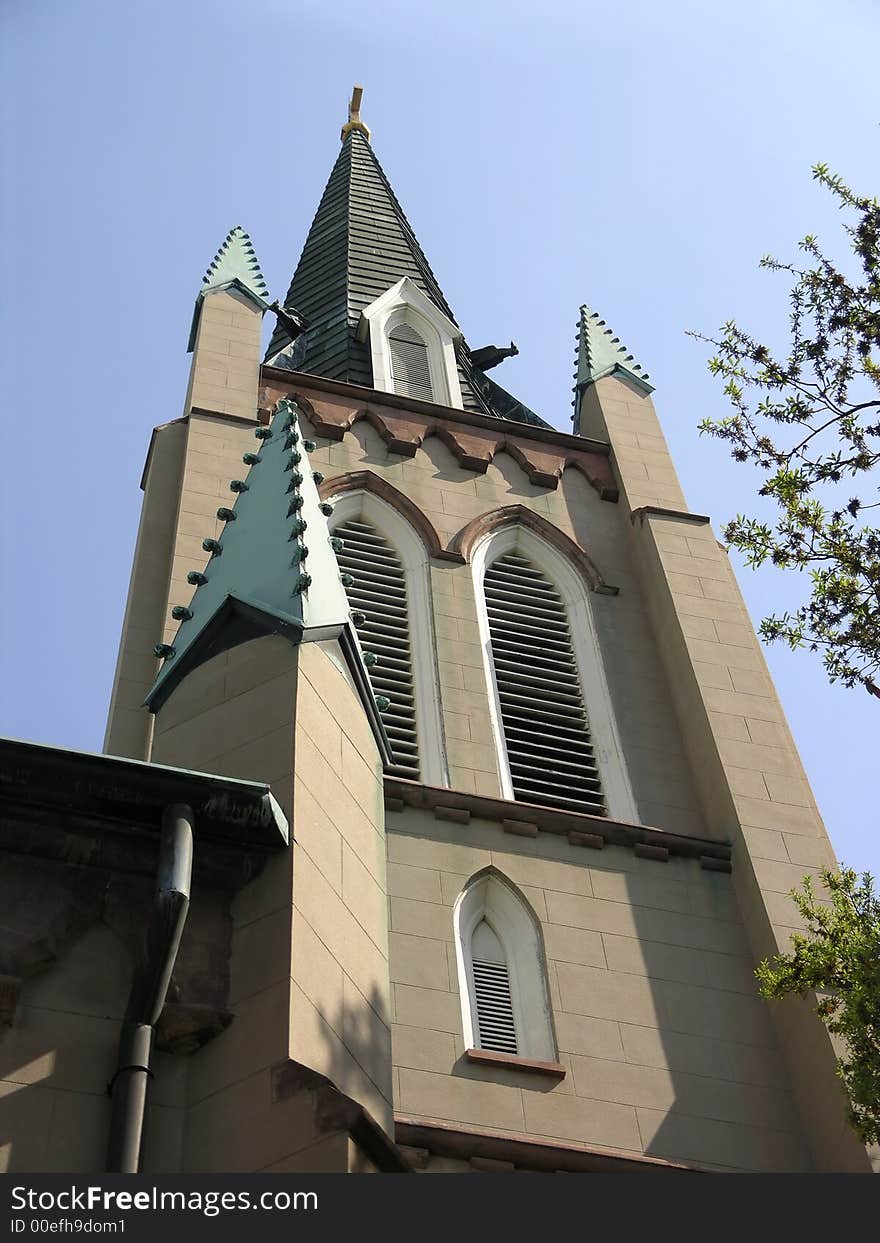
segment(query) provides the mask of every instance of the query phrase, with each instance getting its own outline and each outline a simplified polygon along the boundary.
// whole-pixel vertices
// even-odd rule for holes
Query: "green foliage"
[[[880,202],[857,196],[822,163],[812,173],[856,219],[843,225],[860,272],[849,280],[822,252],[815,237],[807,236],[799,245],[809,264],[802,267],[766,256],[760,265],[791,278],[788,357],[775,357],[768,347],[729,321],[718,340],[691,333],[716,348],[708,369],[721,378],[734,413],[701,422],[700,430],[728,442],[733,459],[758,466],[765,478],[759,492],[777,505],[775,524],[742,513],[724,527],[727,543],[743,552],[750,567],[767,564],[808,573],[811,584],[809,602],[792,612],[763,619],[761,637],[821,652],[829,678],[849,686],[859,683],[880,697],[880,529],[870,525],[870,511],[877,508],[880,449]]]
[[[854,871],[844,870],[837,874],[824,869],[820,876],[828,895],[818,896],[809,876],[804,879],[801,890],[793,890],[791,895],[806,922],[806,932],[792,934],[793,952],[762,962],[756,971],[762,996],[780,999],[791,994],[819,993],[817,1012],[830,1032],[843,1038],[846,1048],[845,1056],[838,1059],[838,1072],[850,1099],[850,1122],[864,1144],[880,1143],[880,902],[874,895],[872,878],[866,873],[859,879]]]

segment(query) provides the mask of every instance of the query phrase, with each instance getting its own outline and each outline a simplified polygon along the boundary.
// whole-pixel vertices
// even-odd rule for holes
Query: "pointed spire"
[[[188,347],[189,352],[193,351],[202,302],[205,296],[213,292],[234,287],[249,297],[263,310],[268,309],[269,292],[262,274],[250,237],[241,226],[235,226],[229,233],[209,266],[202,283],[202,287],[196,300]]]
[[[352,95],[348,108],[348,121],[342,128],[340,138],[343,143],[350,132],[357,130],[363,134],[369,143],[371,135],[370,128],[360,119],[360,108],[364,88],[360,85],[354,85]]]
[[[327,522],[333,507],[319,498],[317,477],[310,469],[308,455],[315,445],[301,437],[295,401],[280,400],[270,425],[255,428],[255,451],[244,454],[244,478],[230,482],[231,504],[216,510],[225,527],[219,538],[206,538],[202,545],[210,557],[204,569],[192,569],[187,580],[197,588],[188,605],[175,607],[173,615],[180,625],[171,644],[157,644],[155,652],[164,662],[145,703],[155,713],[186,674],[212,657],[260,635],[281,634],[295,643],[337,637],[383,753],[390,755],[356,633]]]
[[[367,129],[359,117],[360,95],[355,87],[348,124],[343,127],[343,141],[306,240],[283,307],[289,314],[308,323],[308,331],[294,334],[280,315],[264,363],[273,367],[302,371],[369,388],[373,387],[372,361],[369,341],[357,338],[362,311],[406,276],[455,325],[453,313],[369,141]],[[459,382],[464,410],[546,425],[540,418],[488,380],[474,364],[465,341],[457,343]],[[503,393],[503,410],[494,398]]]
[[[584,304],[580,309],[577,344],[577,370],[575,376],[575,406],[577,410],[580,395],[584,389],[604,376],[620,372],[646,392],[654,391],[648,375],[599,315]]]

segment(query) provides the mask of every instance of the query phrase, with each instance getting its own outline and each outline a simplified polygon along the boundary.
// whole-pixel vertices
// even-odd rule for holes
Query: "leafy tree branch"
[[[838,873],[823,869],[820,876],[828,897],[818,895],[810,877],[805,877],[801,889],[790,893],[805,921],[806,931],[791,935],[793,951],[762,962],[756,972],[761,994],[768,999],[819,992],[817,1012],[831,1033],[843,1037],[846,1055],[838,1059],[838,1073],[849,1096],[851,1125],[865,1144],[880,1143],[880,903],[874,893],[872,878],[866,873],[859,879],[852,869]]]
[[[725,538],[755,568],[767,563],[809,574],[810,594],[807,603],[788,613],[763,619],[761,637],[821,653],[830,680],[860,685],[880,698],[880,530],[870,522],[878,505],[880,466],[880,202],[857,195],[821,163],[812,172],[853,218],[843,226],[858,270],[847,278],[823,252],[813,235],[799,243],[806,262],[801,265],[764,256],[760,266],[791,278],[788,348],[780,357],[733,321],[726,322],[718,339],[690,333],[715,348],[708,369],[722,379],[733,413],[701,422],[700,430],[727,442],[734,460],[756,465],[765,476],[758,494],[776,504],[775,523],[741,513],[724,527]]]

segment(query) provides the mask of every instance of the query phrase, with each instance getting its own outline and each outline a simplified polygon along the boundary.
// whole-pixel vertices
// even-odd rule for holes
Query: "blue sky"
[[[841,252],[839,214],[810,176],[810,165],[823,159],[864,193],[876,194],[880,119],[876,66],[880,13],[873,0],[742,0],[735,4],[495,0],[440,3],[267,0],[155,0],[147,6],[108,0],[4,0],[0,14],[4,276],[0,307],[4,469],[0,505],[0,582],[3,598],[0,686],[0,731],[87,750],[101,746],[141,496],[138,485],[151,427],[181,414],[189,360],[185,349],[193,301],[205,269],[229,228],[240,222],[251,234],[272,294],[282,298],[334,158],[351,84],[362,81],[375,148],[471,344],[516,340],[521,352],[498,377],[555,426],[568,428],[576,308],[585,300],[613,326],[657,384],[655,398],[692,509],[722,521],[751,503],[752,478],[695,429],[701,418],[725,411],[719,386],[705,371],[706,349],[685,336],[687,328],[710,332],[731,316],[772,342],[784,341],[787,287],[756,264],[767,250],[788,258],[808,231]],[[880,874],[874,789],[880,707],[866,693],[830,687],[811,657],[770,648],[768,659],[837,851],[851,865]],[[797,581],[743,570],[739,576],[754,619],[797,598]]]

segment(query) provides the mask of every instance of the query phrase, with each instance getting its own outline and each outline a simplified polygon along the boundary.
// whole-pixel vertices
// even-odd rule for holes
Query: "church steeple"
[[[370,347],[359,328],[363,311],[405,277],[455,326],[457,321],[370,143],[370,131],[360,117],[361,88],[355,88],[346,125],[342,128],[342,146],[319,204],[284,303],[284,309],[309,324],[307,330],[294,338],[288,322],[281,315],[264,360],[266,364],[315,374],[366,387],[374,387]],[[540,424],[544,422],[475,367],[470,350],[462,337],[457,343],[455,352],[463,407],[473,412]]]

